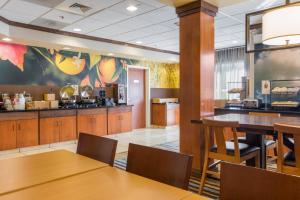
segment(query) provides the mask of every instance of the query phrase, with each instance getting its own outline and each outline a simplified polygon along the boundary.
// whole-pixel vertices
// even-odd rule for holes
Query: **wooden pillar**
[[[212,115],[214,111],[214,68],[215,60],[214,37],[214,18],[218,8],[201,0],[177,8],[176,11],[180,19],[180,151],[183,153],[192,154],[194,157],[193,168],[202,170],[202,166],[204,151],[204,136],[200,126],[191,123],[191,119],[198,119],[206,115]]]

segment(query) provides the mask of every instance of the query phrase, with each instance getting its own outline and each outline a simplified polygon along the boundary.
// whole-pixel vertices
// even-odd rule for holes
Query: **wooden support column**
[[[214,68],[215,60],[214,37],[214,18],[217,12],[217,7],[214,6],[201,0],[177,8],[176,11],[180,19],[180,152],[190,154],[194,155],[193,169],[202,169],[203,158],[204,154],[204,135],[201,129],[200,125],[191,124],[191,119],[198,119],[204,116],[213,114],[214,110]]]

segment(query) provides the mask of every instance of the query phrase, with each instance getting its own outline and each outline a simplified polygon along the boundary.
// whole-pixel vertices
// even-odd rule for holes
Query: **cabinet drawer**
[[[37,119],[38,117],[38,112],[31,112],[25,111],[27,112],[12,112],[0,113],[0,121],[19,120],[26,119]]]
[[[119,107],[114,107],[108,108],[108,113],[118,113],[127,112],[131,112],[132,110],[132,106],[121,106]]]
[[[107,109],[105,108],[97,108],[93,109],[80,109],[77,111],[78,115],[92,115],[105,114],[106,116],[107,112]]]
[[[56,110],[52,111],[51,110],[47,111],[40,111],[40,118],[44,118],[59,117],[74,116],[76,116],[76,110]]]

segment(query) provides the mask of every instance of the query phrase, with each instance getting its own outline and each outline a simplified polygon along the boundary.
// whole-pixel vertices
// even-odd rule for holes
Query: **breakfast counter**
[[[279,113],[284,116],[300,116],[300,110],[280,110],[268,109],[266,110],[262,108],[260,109],[250,109],[242,108],[228,107],[230,108],[225,107],[223,108],[215,108],[215,115],[232,114],[232,113],[241,114],[247,114],[250,112],[257,112],[274,113]]]
[[[179,123],[179,103],[152,103],[151,109],[152,111],[151,123],[152,125],[164,127],[169,126],[178,125]]]
[[[80,132],[82,132],[100,136],[125,132],[128,132],[132,130],[132,105],[119,105],[121,106],[108,107],[86,108],[62,108],[56,109],[34,110],[2,111],[0,111],[0,150],[6,150],[53,143],[76,140]]]

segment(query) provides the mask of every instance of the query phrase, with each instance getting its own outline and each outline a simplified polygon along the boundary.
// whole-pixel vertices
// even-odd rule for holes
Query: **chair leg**
[[[209,158],[207,157],[206,156],[205,160],[202,173],[200,184],[199,191],[200,196],[203,192],[206,179],[206,175],[208,168],[209,162]]]
[[[276,156],[278,156],[277,151],[277,145],[273,148],[274,152],[274,156],[278,157]]]
[[[255,157],[255,166],[258,168],[260,168],[260,154],[258,153]]]

